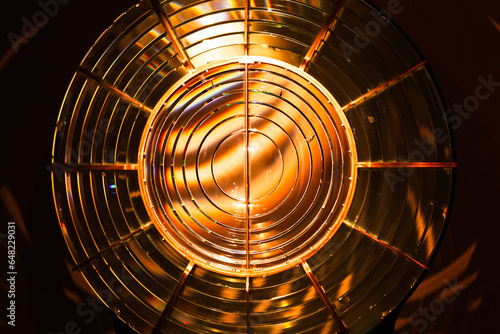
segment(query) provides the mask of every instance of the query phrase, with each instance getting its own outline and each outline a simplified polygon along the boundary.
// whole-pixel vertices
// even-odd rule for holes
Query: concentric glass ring
[[[142,139],[139,175],[143,180],[142,195],[157,227],[177,250],[205,268],[231,275],[253,276],[278,272],[294,266],[311,256],[329,240],[346,216],[355,183],[354,167],[356,156],[353,137],[346,118],[336,102],[318,82],[285,63],[270,59],[253,57],[211,63],[174,87],[161,99],[147,125]]]
[[[179,0],[173,1],[143,0],[118,18],[100,37],[78,65],[63,102],[54,135],[52,174],[54,199],[61,230],[78,270],[105,304],[139,333],[367,333],[405,300],[428,269],[443,233],[452,191],[455,162],[443,104],[427,63],[402,32],[392,22],[389,11],[380,11],[364,0],[321,1],[317,0]]]

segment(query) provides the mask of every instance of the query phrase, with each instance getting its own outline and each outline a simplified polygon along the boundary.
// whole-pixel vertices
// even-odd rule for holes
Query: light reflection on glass
[[[120,317],[145,333],[263,332],[365,333],[401,303],[427,268],[445,224],[454,167],[443,108],[424,61],[393,25],[389,25],[365,48],[347,56],[340,45],[354,43],[354,27],[368,24],[376,11],[364,2],[348,0],[339,8],[336,1],[164,1],[157,11],[154,0],[139,3],[105,32],[83,60],[71,84],[59,118],[54,143],[54,162],[72,167],[61,176],[53,171],[53,186],[61,228],[78,268],[96,291],[109,291],[108,282],[117,280],[124,289],[112,293],[106,305],[120,310]],[[441,129],[445,140],[436,141],[434,129]],[[432,148],[432,153],[421,152],[422,143]]]

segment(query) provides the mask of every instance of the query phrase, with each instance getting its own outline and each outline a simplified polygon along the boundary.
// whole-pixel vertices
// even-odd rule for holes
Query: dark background
[[[5,275],[7,269],[5,236],[9,220],[17,223],[17,245],[16,333],[78,333],[71,327],[82,328],[81,333],[114,333],[118,324],[107,310],[96,313],[96,319],[88,325],[75,309],[91,292],[79,274],[69,271],[73,263],[60,232],[53,204],[49,170],[53,133],[60,105],[76,67],[98,36],[123,12],[137,2],[128,0],[113,1],[73,0],[59,6],[58,13],[15,53],[10,48],[8,33],[22,34],[23,16],[33,23],[33,15],[42,9],[36,1],[3,0],[0,18],[0,106],[1,110],[0,219],[1,262],[0,299],[1,303],[0,332],[10,331],[5,318],[7,287]],[[500,122],[500,86],[454,130],[457,167],[455,194],[447,231],[433,265],[423,281],[402,309],[397,320],[395,334],[417,333],[498,333],[499,291],[499,207],[500,137],[498,129]],[[403,11],[392,17],[418,47],[428,61],[448,105],[462,104],[468,96],[474,95],[481,76],[500,83],[500,4],[499,0],[465,1],[400,0]],[[375,4],[384,10],[393,0],[376,0]],[[379,331],[388,334],[390,325],[386,324]],[[448,302],[443,301],[443,291],[452,295],[446,295]],[[122,329],[116,329],[116,333],[127,333]]]

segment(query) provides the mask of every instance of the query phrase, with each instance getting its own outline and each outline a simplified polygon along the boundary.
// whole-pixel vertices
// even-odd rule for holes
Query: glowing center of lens
[[[235,200],[242,201],[246,201],[245,179],[248,179],[249,191],[249,202],[261,199],[272,193],[279,183],[283,173],[283,161],[279,150],[275,143],[268,137],[258,132],[250,132],[248,135],[248,152],[246,152],[245,136],[245,132],[238,132],[223,140],[214,155],[212,163],[212,174],[217,184],[224,193]],[[248,171],[247,173],[245,165],[248,160]]]

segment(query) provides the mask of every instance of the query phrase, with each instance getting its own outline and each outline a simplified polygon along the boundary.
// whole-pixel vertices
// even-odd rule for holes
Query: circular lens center
[[[212,163],[212,174],[218,186],[225,194],[234,199],[243,202],[247,200],[245,185],[248,181],[249,191],[249,196],[248,200],[251,202],[261,199],[272,193],[279,183],[283,173],[283,160],[277,145],[268,137],[258,132],[248,132],[248,144],[246,144],[245,135],[244,131],[233,134],[225,139],[219,146],[214,155]],[[246,165],[248,162],[248,171],[246,172]]]

